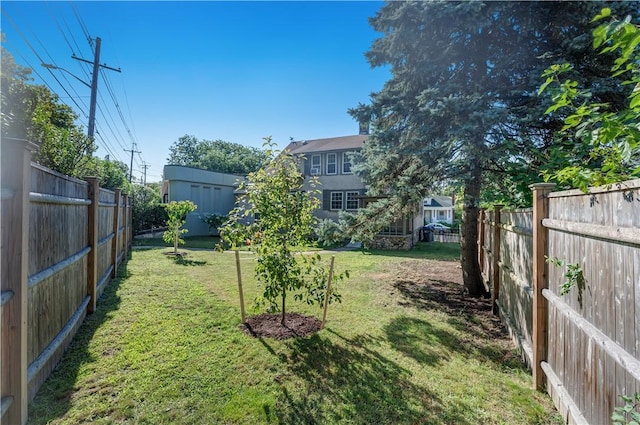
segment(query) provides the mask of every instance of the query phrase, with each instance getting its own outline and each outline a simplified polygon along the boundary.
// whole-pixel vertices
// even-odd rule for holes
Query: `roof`
[[[439,207],[452,207],[452,199],[450,196],[432,195],[425,198],[424,202],[424,206]]]
[[[299,154],[315,152],[320,152],[346,150],[352,150],[362,148],[369,135],[353,135],[351,136],[345,136],[330,138],[319,139],[299,141],[294,141],[289,144],[286,149],[290,150],[293,154]]]

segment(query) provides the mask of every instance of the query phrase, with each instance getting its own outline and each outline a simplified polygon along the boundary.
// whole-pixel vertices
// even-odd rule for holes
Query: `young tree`
[[[247,242],[256,254],[256,276],[259,282],[264,285],[262,300],[268,303],[271,311],[277,310],[280,300],[281,324],[285,325],[286,315],[286,301],[288,294],[294,293],[295,299],[305,300],[308,304],[323,303],[327,278],[326,270],[320,264],[321,259],[319,255],[307,256],[300,251],[309,242],[316,220],[312,213],[319,205],[317,193],[308,192],[303,189],[304,178],[299,169],[297,159],[289,151],[277,152],[269,137],[265,142],[267,161],[264,167],[248,175],[246,182],[242,183],[239,190],[245,193],[230,213],[229,220],[220,228],[222,239],[234,246]],[[338,293],[332,292],[329,301],[340,299]],[[248,218],[253,218],[253,222],[247,223]]]
[[[164,205],[168,215],[167,224],[168,228],[163,235],[163,240],[168,243],[173,243],[174,249],[173,255],[178,255],[178,244],[184,244],[185,242],[180,236],[188,232],[188,229],[182,229],[182,226],[185,224],[187,215],[197,209],[197,207],[192,201],[173,201]]]

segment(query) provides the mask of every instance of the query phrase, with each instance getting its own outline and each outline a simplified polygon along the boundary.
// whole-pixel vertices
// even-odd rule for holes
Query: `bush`
[[[145,230],[165,226],[168,218],[167,213],[161,202],[160,186],[157,184],[144,186],[140,185],[133,185],[131,188],[132,217],[133,233],[137,234]]]
[[[319,221],[317,226],[315,229],[318,244],[326,247],[342,243],[348,240],[349,238],[340,224],[330,219],[324,219]]]

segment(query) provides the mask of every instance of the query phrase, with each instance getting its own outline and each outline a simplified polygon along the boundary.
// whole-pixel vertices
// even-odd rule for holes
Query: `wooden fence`
[[[2,140],[2,345],[0,351],[2,359],[2,423],[21,424],[26,422],[28,404],[57,363],[86,315],[95,311],[97,299],[106,285],[116,276],[118,267],[127,256],[132,237],[130,202],[127,195],[99,188],[97,178],[88,178],[84,181],[62,175],[30,162],[30,147],[21,141]]]
[[[479,223],[479,260],[485,281],[491,290],[495,308],[522,349],[523,356],[532,369],[534,385],[541,390],[545,385],[566,423],[587,424],[608,424],[614,408],[624,404],[619,396],[640,392],[640,180],[621,182],[609,188],[594,188],[588,193],[577,191],[551,192],[553,186],[546,184],[534,185],[534,208],[527,210],[504,211],[498,204],[492,212],[481,211]]]

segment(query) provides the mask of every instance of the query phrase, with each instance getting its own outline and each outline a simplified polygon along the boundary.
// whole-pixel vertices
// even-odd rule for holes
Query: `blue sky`
[[[263,137],[270,136],[283,148],[291,137],[298,140],[357,134],[358,125],[345,111],[368,99],[370,93],[379,90],[390,77],[388,69],[371,69],[363,54],[380,35],[368,25],[368,19],[380,9],[382,2],[303,1],[173,2],[166,1],[110,2],[28,2],[2,1],[2,31],[5,35],[4,47],[14,56],[17,63],[34,69],[34,83],[45,83],[80,115],[79,123],[86,127],[90,90],[64,72],[40,67],[42,61],[65,69],[89,83],[91,67],[71,58],[72,54],[92,61],[93,54],[86,37],[102,39],[100,63],[121,69],[122,73],[104,70],[100,75],[98,109],[96,119],[98,156],[108,155],[129,164],[131,146],[135,143],[134,177],[141,179],[143,162],[148,164],[147,181],[159,181],[171,144],[186,133],[207,140],[221,139],[251,146],[261,146]],[[65,86],[68,95],[54,77]]]

